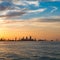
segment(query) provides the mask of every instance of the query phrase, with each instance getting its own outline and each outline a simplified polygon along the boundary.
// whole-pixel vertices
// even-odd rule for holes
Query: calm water
[[[0,41],[0,60],[60,60],[60,42],[41,42],[35,41],[37,42],[33,41],[32,42],[30,41],[31,42],[27,41],[15,42],[6,42],[2,41],[1,43]]]

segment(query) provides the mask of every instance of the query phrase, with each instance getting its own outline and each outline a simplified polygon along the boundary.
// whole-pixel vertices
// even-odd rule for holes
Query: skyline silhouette
[[[60,41],[60,40],[56,39],[57,40],[53,40],[41,39],[32,38],[32,36],[28,36],[30,37],[27,36],[25,37],[19,38],[15,37],[14,39],[8,39],[0,38],[0,41]]]

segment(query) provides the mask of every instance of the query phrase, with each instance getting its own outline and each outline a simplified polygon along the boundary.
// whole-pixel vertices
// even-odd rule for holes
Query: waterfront
[[[56,41],[51,42],[53,41],[1,41],[0,44],[0,60],[60,60],[60,42]]]

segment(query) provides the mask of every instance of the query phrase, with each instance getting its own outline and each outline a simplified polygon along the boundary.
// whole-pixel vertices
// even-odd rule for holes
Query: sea
[[[60,41],[0,41],[0,60],[60,60]]]

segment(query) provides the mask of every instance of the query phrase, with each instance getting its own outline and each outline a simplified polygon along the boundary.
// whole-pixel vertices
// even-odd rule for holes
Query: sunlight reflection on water
[[[0,42],[0,60],[60,60],[60,48],[59,45],[60,47],[60,42],[33,42],[29,41],[31,42],[26,41],[16,42],[6,42],[2,41],[4,42]]]

